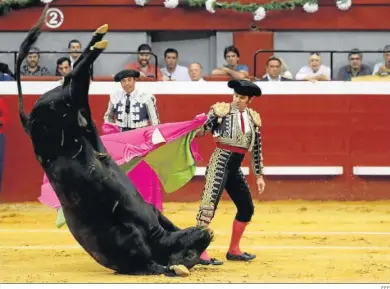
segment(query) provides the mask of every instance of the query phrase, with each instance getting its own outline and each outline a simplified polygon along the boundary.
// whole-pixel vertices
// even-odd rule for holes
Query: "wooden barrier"
[[[264,126],[262,130],[266,181],[267,185],[266,191],[260,198],[264,200],[289,199],[328,200],[365,200],[390,199],[389,187],[390,165],[390,85],[385,82],[323,82],[319,83],[299,82],[278,83],[268,82],[258,82],[264,92],[263,96],[251,102],[251,107],[260,112]],[[5,133],[7,138],[3,187],[0,197],[1,201],[33,201],[39,196],[43,173],[33,154],[31,143],[22,129],[17,112],[17,91],[15,82],[0,83],[0,93],[9,107],[10,117]],[[226,86],[226,82],[139,82],[136,87],[143,91],[148,91],[156,95],[158,108],[162,123],[188,120],[200,113],[207,112],[211,104],[222,101],[230,102],[232,98],[231,90]],[[191,182],[179,191],[165,196],[165,200],[178,201],[195,201],[199,199],[204,185],[204,173],[207,162],[215,146],[210,135],[197,140],[203,159],[199,164],[197,174]],[[90,90],[90,102],[97,127],[100,129],[110,93],[121,87],[118,83],[108,82],[92,82]],[[24,82],[23,87],[27,112],[40,94],[56,86],[57,82]],[[254,189],[255,182],[248,155],[243,164],[243,169],[248,176],[249,185]]]
[[[351,81],[360,81],[358,82],[365,81],[390,81],[390,75],[379,76],[377,75],[365,75],[367,76],[362,76],[352,77]]]

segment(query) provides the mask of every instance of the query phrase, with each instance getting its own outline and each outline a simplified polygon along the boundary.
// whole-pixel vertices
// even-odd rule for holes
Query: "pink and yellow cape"
[[[106,149],[113,159],[129,177],[145,200],[147,202],[162,210],[162,188],[168,193],[172,193],[188,183],[195,174],[196,164],[200,159],[198,148],[194,139],[197,129],[201,127],[207,120],[207,116],[203,114],[197,116],[190,121],[162,124],[124,132],[120,132],[118,127],[111,124],[103,124],[103,131],[104,135],[100,137]],[[63,215],[60,202],[55,193],[45,174],[41,188],[41,194],[38,199],[42,203],[58,210],[57,227],[63,226],[66,222]]]

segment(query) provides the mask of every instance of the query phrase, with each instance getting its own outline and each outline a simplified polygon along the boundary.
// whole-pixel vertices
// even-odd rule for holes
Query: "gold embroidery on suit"
[[[206,175],[206,183],[203,192],[198,215],[197,214],[198,226],[204,226],[211,222],[215,212],[215,206],[224,188],[224,179],[226,172],[226,164],[231,154],[231,153],[221,149],[216,148],[211,158],[207,168]]]
[[[230,112],[231,106],[229,103],[221,102],[222,103],[218,102],[212,106],[212,108],[216,116],[221,117],[221,118],[224,117]]]
[[[255,125],[255,126],[260,127],[262,126],[261,118],[259,113],[258,113],[252,109],[248,109],[249,114],[251,117]]]
[[[228,145],[244,148],[250,150],[253,145],[253,141],[252,141],[255,130],[253,123],[249,117],[249,124],[250,130],[244,134],[241,129],[240,120],[240,115],[237,109],[232,109],[231,113],[229,113],[226,117],[225,127],[223,131],[218,133],[214,135],[216,142],[222,143]]]

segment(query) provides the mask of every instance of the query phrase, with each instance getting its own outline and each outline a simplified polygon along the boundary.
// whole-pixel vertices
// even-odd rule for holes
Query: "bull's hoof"
[[[106,34],[108,30],[108,24],[105,24],[96,29],[94,33],[93,32],[93,36],[100,35],[98,34],[102,35]]]
[[[102,50],[103,50],[107,47],[108,43],[108,40],[103,40],[101,41],[100,41],[96,43],[95,44],[92,48],[91,46],[91,50],[97,49]]]
[[[182,277],[186,277],[190,275],[190,273],[188,269],[183,265],[174,265],[169,267],[169,269],[175,273],[175,275]]]

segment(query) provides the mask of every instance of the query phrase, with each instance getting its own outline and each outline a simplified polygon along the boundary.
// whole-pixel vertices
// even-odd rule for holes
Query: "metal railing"
[[[132,51],[128,52],[129,51],[104,51],[100,54],[105,55],[118,55],[116,54],[123,55],[131,55],[146,54],[144,53],[136,52]],[[6,51],[1,51],[0,49],[0,55],[3,54],[13,54],[13,63],[14,67],[13,68],[13,72],[15,72],[15,70],[17,62],[18,51],[12,51],[14,50]],[[151,52],[149,54],[153,57],[155,61],[154,78],[156,78],[157,80],[158,70],[158,56]],[[59,51],[39,51],[38,55],[39,54],[64,54],[68,55],[71,53],[68,51],[63,52]],[[94,76],[94,72],[93,65],[92,63],[91,70],[92,78],[92,80]],[[118,71],[125,68],[123,67],[119,68],[118,67]],[[79,52],[83,54],[83,51]],[[56,65],[56,63],[53,64]]]
[[[274,57],[278,57],[275,53],[301,53],[311,54],[318,53],[322,55],[325,54],[329,54],[330,58],[331,79],[334,79],[334,55],[337,54],[346,54],[348,57],[348,54],[352,52],[351,50],[265,50],[259,49],[261,50],[257,50],[254,54],[253,74],[256,78],[257,74],[257,59],[258,55],[268,53],[272,53]],[[374,54],[381,54],[386,53],[382,50],[359,50],[358,54],[367,54],[365,53]],[[347,61],[347,58],[345,58],[345,61]],[[264,63],[264,67],[265,65],[267,63]]]

